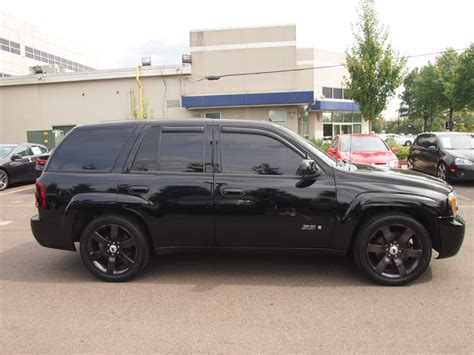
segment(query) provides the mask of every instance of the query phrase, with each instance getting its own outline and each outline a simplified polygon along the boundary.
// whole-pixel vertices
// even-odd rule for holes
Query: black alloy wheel
[[[1,169],[0,170],[0,191],[2,191],[6,189],[9,185],[9,178],[8,174],[5,170]]]
[[[425,228],[417,221],[411,217],[402,214],[379,216],[371,220],[362,227],[357,238],[354,250],[356,263],[363,272],[371,279],[380,284],[393,286],[406,284],[415,280],[424,272],[429,263],[432,250],[431,240]]]
[[[83,231],[80,242],[81,257],[88,270],[94,275],[102,280],[119,282],[129,280],[142,270],[147,263],[149,258],[149,247],[147,239],[142,227],[139,223],[126,217],[111,215],[106,215],[93,220]]]
[[[412,170],[412,171],[414,170],[414,166],[413,159],[412,157],[408,157],[407,162],[407,168],[408,170]]]

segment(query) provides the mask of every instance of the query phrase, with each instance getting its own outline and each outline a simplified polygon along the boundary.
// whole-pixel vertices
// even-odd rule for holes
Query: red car
[[[380,167],[393,168],[398,168],[400,167],[398,159],[394,153],[396,152],[396,148],[390,149],[384,141],[379,136],[372,134],[349,134],[345,135],[339,135],[335,137],[327,152],[331,156],[335,158],[362,164],[375,165]]]

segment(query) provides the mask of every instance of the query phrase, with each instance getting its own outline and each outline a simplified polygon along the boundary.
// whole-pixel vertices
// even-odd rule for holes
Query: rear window
[[[73,131],[64,143],[58,147],[57,151],[52,157],[48,169],[50,171],[79,171],[102,172],[107,172],[111,171],[115,161],[133,129],[134,128],[102,128],[98,129],[86,129]]]

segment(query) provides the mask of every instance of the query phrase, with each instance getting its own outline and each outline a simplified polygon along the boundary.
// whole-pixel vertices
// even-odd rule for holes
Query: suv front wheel
[[[86,267],[93,275],[102,280],[116,282],[126,281],[132,278],[146,266],[150,255],[150,248],[146,237],[146,233],[141,225],[133,219],[118,215],[105,215],[97,218],[90,222],[83,231],[80,240],[80,249],[81,257]]]
[[[369,220],[360,228],[354,244],[354,258],[360,270],[369,278],[377,283],[390,286],[404,285],[413,281],[423,274],[430,262],[432,250],[432,244],[427,230],[416,220],[409,216],[401,214],[378,215]]]

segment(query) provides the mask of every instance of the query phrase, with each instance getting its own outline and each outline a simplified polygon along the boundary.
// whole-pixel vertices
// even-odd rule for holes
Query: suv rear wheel
[[[97,218],[90,222],[83,231],[80,240],[80,247],[81,257],[86,267],[93,275],[102,280],[116,282],[126,281],[132,278],[145,267],[149,259],[150,253],[150,248],[146,237],[146,233],[141,225],[133,219],[117,215],[105,215]]]
[[[375,217],[367,221],[359,230],[354,246],[354,258],[360,270],[370,279],[382,285],[394,286],[407,284],[417,279],[426,269],[431,259],[432,245],[428,232],[418,221],[406,215],[400,214],[389,214]]]

